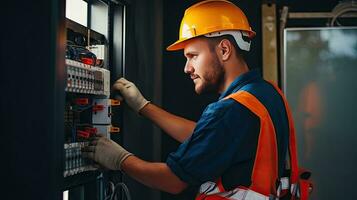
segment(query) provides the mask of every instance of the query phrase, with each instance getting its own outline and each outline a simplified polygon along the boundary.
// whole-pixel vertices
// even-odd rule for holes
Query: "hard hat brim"
[[[173,51],[180,50],[184,49],[184,48],[186,44],[189,39],[184,39],[182,40],[177,40],[177,41],[166,48],[167,51]],[[190,39],[192,39],[191,37]]]

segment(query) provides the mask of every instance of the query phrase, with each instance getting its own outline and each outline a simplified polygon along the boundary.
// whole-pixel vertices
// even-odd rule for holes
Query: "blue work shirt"
[[[226,190],[232,189],[238,186],[249,186],[251,183],[251,175],[255,157],[260,129],[260,122],[258,117],[243,105],[232,99],[223,99],[227,96],[240,90],[244,90],[249,92],[255,96],[267,109],[272,119],[276,132],[278,148],[279,176],[281,176],[284,166],[285,157],[287,150],[289,131],[289,126],[284,103],[279,94],[271,84],[262,79],[258,71],[252,70],[237,77],[231,84],[226,91],[221,94],[218,101],[210,104],[205,109],[196,125],[193,134],[180,145],[176,152],[170,153],[166,162],[169,167],[175,175],[188,184],[193,185],[199,185],[207,181],[215,182],[220,176]]]

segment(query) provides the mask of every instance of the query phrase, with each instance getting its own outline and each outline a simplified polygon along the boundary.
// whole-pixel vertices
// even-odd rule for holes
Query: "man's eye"
[[[195,59],[199,56],[196,54],[187,54],[186,56],[187,60]]]

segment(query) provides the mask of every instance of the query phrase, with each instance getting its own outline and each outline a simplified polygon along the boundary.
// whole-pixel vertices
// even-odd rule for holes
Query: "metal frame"
[[[326,18],[335,19],[337,16],[343,18],[357,18],[357,6],[354,1],[350,1],[352,2],[341,2],[340,4],[336,5],[334,9],[330,12],[295,12],[289,13],[288,10],[289,10],[287,6],[284,6],[281,13],[280,20],[280,71],[281,77],[280,75],[280,80],[282,80],[281,85],[284,88],[284,92],[286,92],[285,89],[286,80],[285,73],[285,53],[284,55],[285,49],[285,42],[284,37],[285,33],[285,29],[287,22],[288,19],[315,19],[319,18],[323,19]],[[334,24],[334,20],[333,19],[330,25],[331,26],[335,25]],[[350,12],[344,12],[343,8],[344,9],[345,9]]]
[[[67,18],[66,19],[66,27],[75,30],[84,35],[88,37],[89,35],[89,37],[99,41],[103,41],[105,39],[103,34],[102,36],[102,34],[90,29],[89,28],[77,23],[77,22],[71,20]]]
[[[315,13],[309,12],[292,12],[291,14],[290,12],[288,18],[291,19],[307,19],[320,18],[332,18],[334,15],[334,13],[330,12],[313,12]],[[345,18],[353,18],[357,17],[357,13],[347,13],[340,16],[338,17]]]
[[[263,75],[264,79],[272,81],[278,84],[278,57],[277,46],[276,13],[276,5],[268,3],[266,4],[262,4],[262,42],[263,50],[262,54],[263,58],[262,67]]]
[[[285,36],[287,31],[301,30],[304,31],[317,30],[340,29],[357,29],[357,26],[353,26],[349,27],[311,27],[303,28],[305,27],[292,28],[288,28],[284,29],[284,35]],[[286,54],[286,42],[285,37],[284,37],[283,46],[284,46],[283,53],[283,73],[283,79],[282,84],[283,82],[283,88],[282,88],[285,95],[287,95],[286,84],[287,80],[286,79],[286,58],[285,60]]]

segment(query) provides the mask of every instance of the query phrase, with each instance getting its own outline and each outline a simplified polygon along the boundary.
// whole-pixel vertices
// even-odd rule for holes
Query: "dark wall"
[[[62,167],[61,152],[63,148],[63,121],[64,83],[63,79],[64,53],[64,46],[60,48],[59,43],[64,44],[64,5],[61,1],[53,0],[40,0],[35,2],[25,1],[10,1],[2,2],[1,8],[2,30],[0,56],[1,76],[0,80],[1,96],[0,111],[1,127],[1,179],[2,185],[0,198],[5,200],[12,199],[46,200],[51,199],[55,200],[60,199],[61,195],[59,189],[62,179]]]
[[[293,12],[329,12],[341,1],[337,0],[316,0],[312,1],[306,0],[293,1],[285,0],[280,0],[276,1],[276,3],[279,7],[286,6],[288,6],[290,11]]]
[[[133,81],[147,99],[157,105],[161,105],[161,77],[162,47],[162,4],[161,0],[152,0],[148,1],[136,0],[130,0],[126,9],[127,14],[126,19],[126,45],[125,66],[124,75],[128,80]],[[137,156],[144,160],[151,161],[160,161],[161,145],[160,131],[148,120],[135,113],[125,105],[124,108],[124,122],[122,134],[124,147]],[[127,184],[131,192],[132,199],[160,199],[160,192],[149,188],[124,175],[124,180]]]

